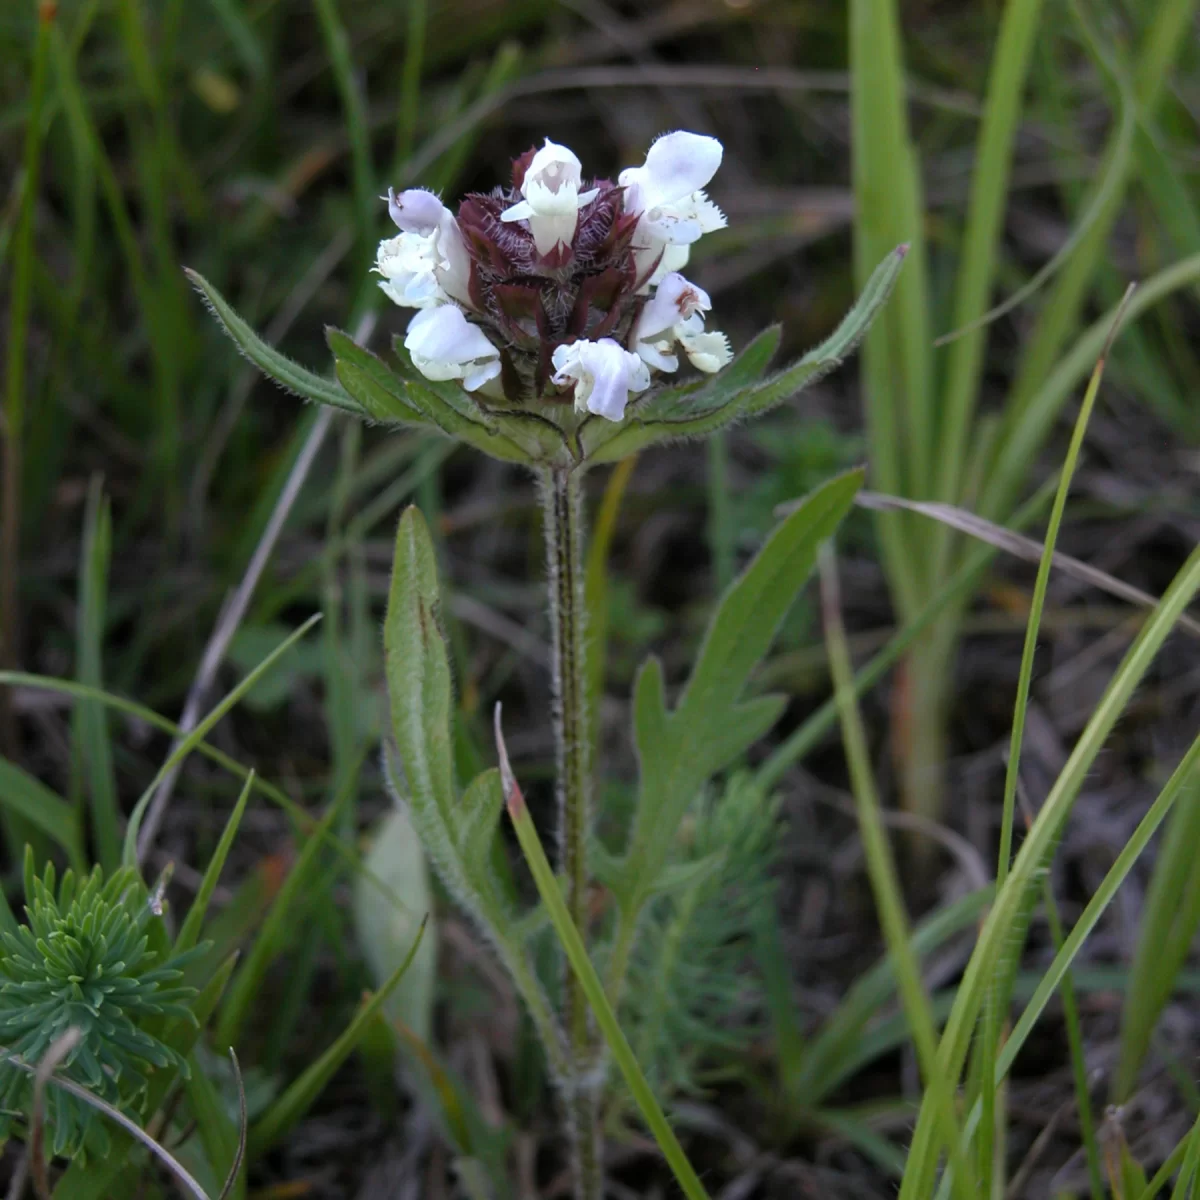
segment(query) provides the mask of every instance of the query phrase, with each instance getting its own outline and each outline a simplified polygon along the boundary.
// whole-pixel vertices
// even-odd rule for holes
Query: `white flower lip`
[[[500,216],[503,221],[527,220],[539,254],[550,254],[559,243],[569,246],[575,235],[579,210],[596,197],[598,188],[579,194],[583,168],[577,156],[567,148],[546,139],[545,144],[535,153],[526,170],[521,189],[523,200],[505,210]]]
[[[412,358],[414,366],[427,378],[436,381],[460,379],[466,391],[474,391],[500,374],[501,367],[499,351],[479,328],[469,322],[457,306],[448,304],[425,309],[417,313],[409,324],[404,343]]]
[[[556,371],[552,381],[562,387],[575,384],[575,406],[578,411],[585,410],[612,421],[621,421],[631,394],[636,394],[650,387],[649,371],[640,357],[626,350],[611,338],[602,338],[597,341],[581,340],[557,346],[551,358]]]
[[[722,161],[723,147],[716,138],[684,131],[677,131],[662,136],[651,145],[642,168],[626,168],[619,175],[619,183],[627,189],[626,211],[646,212],[683,201],[702,189],[711,181]]]
[[[716,138],[680,130],[660,137],[650,148],[643,166],[620,171],[619,182],[625,189],[625,212],[640,214],[637,230],[637,261],[639,269],[651,272],[645,287],[659,283],[664,276],[685,266],[688,260],[687,247],[706,233],[725,227],[726,219],[718,207],[702,191],[719,168],[723,155],[722,145]]]

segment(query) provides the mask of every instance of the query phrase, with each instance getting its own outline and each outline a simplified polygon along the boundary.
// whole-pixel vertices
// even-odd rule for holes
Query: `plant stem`
[[[547,581],[552,632],[553,714],[556,741],[559,861],[567,907],[574,927],[587,938],[587,841],[591,826],[591,739],[587,712],[582,510],[578,476],[568,469],[550,468],[542,474],[542,488],[547,558]],[[599,1124],[599,1079],[595,1079],[597,1054],[590,1026],[588,1002],[576,974],[567,965],[564,978],[565,1022],[574,1078],[566,1082],[567,1123],[571,1141],[576,1193],[579,1200],[598,1200],[602,1193]]]

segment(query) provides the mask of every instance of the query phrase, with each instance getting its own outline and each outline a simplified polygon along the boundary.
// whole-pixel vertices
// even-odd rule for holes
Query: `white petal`
[[[635,251],[635,262],[639,272],[649,269],[649,265],[657,258],[659,260],[642,291],[659,284],[669,273],[681,270],[688,263],[690,256],[690,247],[685,244],[665,244],[653,243],[650,249]]]
[[[437,381],[461,379],[468,390],[472,390],[496,375],[500,370],[499,353],[479,328],[469,323],[461,310],[451,303],[419,311],[409,324],[404,344],[411,355],[415,367],[427,378]]]
[[[634,193],[626,196],[626,211],[642,211],[681,200],[706,186],[719,168],[723,154],[722,145],[717,139],[684,131],[676,131],[660,138],[650,147],[643,167],[626,169],[620,173],[619,183]]]
[[[489,341],[481,329],[467,321],[462,311],[453,305],[442,305],[435,309],[426,309],[416,314],[408,326],[405,345],[409,352],[431,358],[462,362],[499,355],[498,351]]]
[[[525,173],[521,193],[529,198],[529,190],[532,185],[539,185],[556,192],[565,184],[571,186],[577,194],[581,178],[581,163],[577,156],[566,147],[546,139],[544,146],[535,153]]]
[[[552,380],[561,387],[575,383],[575,406],[578,411],[586,410],[614,421],[621,420],[631,394],[645,390],[651,381],[645,364],[638,356],[625,350],[610,337],[597,341],[579,340],[567,346],[558,346],[551,359],[557,371]]]
[[[679,340],[692,365],[702,372],[715,373],[724,368],[732,358],[732,353],[726,336],[722,333],[714,331],[695,334],[685,333]]]
[[[389,214],[397,226],[404,232],[427,234],[437,227],[446,208],[435,194],[425,189],[408,189],[398,195],[389,187],[387,195]]]
[[[473,308],[469,292],[470,259],[461,231],[453,215],[446,209],[440,222],[437,237],[437,247],[439,258],[435,271],[439,282],[447,295],[468,308]]]
[[[669,352],[672,344],[671,338],[652,342],[644,341],[637,343],[637,352],[648,367],[668,373],[673,373],[678,369],[679,361],[677,356]]]
[[[711,300],[704,290],[693,284],[677,272],[671,272],[663,276],[654,294],[644,307],[640,315],[634,331],[634,342],[651,339],[685,320],[693,320],[698,331],[702,327],[704,314],[711,310]]]
[[[527,220],[538,252],[544,255],[551,253],[560,242],[569,246],[573,241],[576,232],[579,209],[598,195],[598,188],[580,195],[581,163],[569,149],[548,141],[533,157],[523,179],[521,191],[524,199],[500,214],[503,221]]]
[[[500,359],[496,357],[479,364],[467,371],[463,379],[463,386],[466,391],[474,391],[478,389],[490,380],[499,376],[501,369]]]
[[[533,206],[527,201],[523,200],[511,206],[503,211],[499,216],[502,221],[509,222],[527,219],[533,215]]]
[[[378,247],[375,271],[384,277],[381,288],[396,304],[407,307],[424,308],[446,302],[447,298],[438,276],[437,236],[406,232],[381,242]]]

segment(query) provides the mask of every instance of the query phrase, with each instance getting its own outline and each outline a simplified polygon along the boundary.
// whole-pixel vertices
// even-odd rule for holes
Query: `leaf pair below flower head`
[[[902,267],[906,247],[899,247],[878,266],[855,305],[832,335],[792,365],[762,379],[781,337],[777,326],[760,333],[725,369],[707,378],[645,392],[626,408],[623,421],[605,420],[590,414],[579,420],[568,404],[535,403],[522,407],[493,402],[466,391],[454,380],[433,381],[418,372],[398,338],[394,346],[394,367],[335,329],[327,333],[335,361],[337,381],[329,381],[302,367],[263,342],[211,284],[193,272],[187,272],[228,334],[250,361],[283,388],[306,399],[336,407],[373,422],[437,431],[498,459],[530,465],[578,466],[617,461],[656,443],[707,436],[736,421],[769,411],[837,367],[857,346],[888,297]]]

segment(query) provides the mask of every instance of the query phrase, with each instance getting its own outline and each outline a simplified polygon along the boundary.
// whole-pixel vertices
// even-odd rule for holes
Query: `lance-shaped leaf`
[[[498,771],[485,771],[459,796],[455,780],[451,726],[451,677],[445,641],[439,626],[439,599],[435,555],[426,522],[418,509],[409,507],[400,519],[384,634],[385,666],[391,711],[392,744],[386,747],[386,769],[435,870],[459,904],[472,915],[504,964],[529,1009],[557,1075],[564,1075],[568,1064],[554,1016],[519,936],[518,925],[492,864],[492,848],[503,799]]]
[[[755,382],[766,361],[752,377],[749,373],[762,349],[763,334],[705,388],[681,399],[666,393],[653,395],[642,410],[635,408],[613,434],[588,425],[584,456],[591,462],[616,461],[659,441],[706,436],[736,421],[764,413],[837,368],[856,348],[889,296],[902,268],[907,246],[900,246],[876,268],[859,298],[832,335],[792,365],[761,382]]]
[[[342,409],[361,417],[367,415],[339,384],[323,378],[296,363],[264,342],[237,313],[214,286],[196,272],[185,268],[186,275],[205,300],[213,314],[246,358],[283,389],[308,400]]]
[[[661,665],[653,657],[644,664],[634,687],[634,724],[640,771],[638,803],[624,859],[618,865],[615,895],[626,914],[633,914],[658,887],[681,819],[707,781],[735,760],[770,728],[785,706],[782,698],[769,696],[744,701],[740,698],[750,675],[768,649],[795,598],[813,568],[820,545],[832,535],[850,507],[863,479],[861,470],[831,480],[811,496],[774,531],[745,572],[726,592],[710,625],[689,680],[673,712],[667,709]]]
[[[401,798],[407,801],[411,821],[436,871],[461,905],[478,918],[492,937],[501,937],[510,925],[511,914],[491,864],[491,846],[504,802],[495,772],[484,772],[460,795],[455,781],[451,716],[452,686],[446,646],[439,624],[439,598],[434,551],[427,526],[419,509],[410,506],[400,519],[384,634],[385,660],[394,748],[387,752],[388,773]]]

